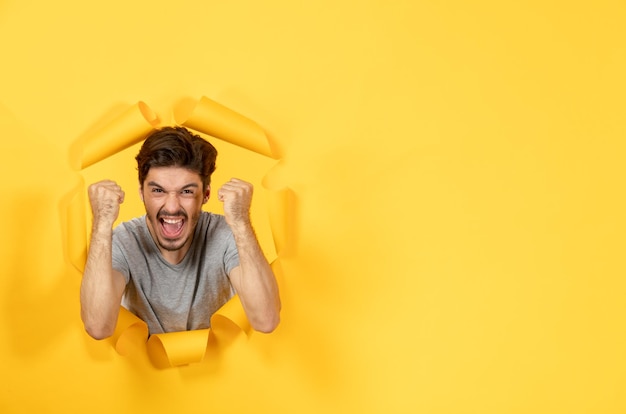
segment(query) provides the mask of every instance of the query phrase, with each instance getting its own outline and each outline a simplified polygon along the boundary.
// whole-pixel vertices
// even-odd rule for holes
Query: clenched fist
[[[88,191],[89,198],[93,215],[94,224],[98,224],[108,226],[112,226],[115,221],[118,217],[120,209],[120,205],[124,200],[125,193],[116,182],[109,180],[103,180],[89,186]]]
[[[249,212],[251,204],[253,189],[252,184],[236,178],[232,178],[221,187],[218,191],[218,199],[223,202],[224,213],[226,221],[231,227],[242,224],[246,225],[250,223],[250,219]]]

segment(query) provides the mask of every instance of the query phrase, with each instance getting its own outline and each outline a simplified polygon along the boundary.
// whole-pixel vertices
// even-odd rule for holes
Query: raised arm
[[[96,339],[103,339],[111,336],[114,332],[125,286],[125,280],[122,274],[112,269],[112,227],[119,214],[120,205],[124,199],[124,193],[114,181],[105,180],[91,185],[88,190],[93,216],[93,224],[87,261],[82,280],[80,292],[81,316],[85,329],[90,336]]]
[[[218,194],[219,200],[224,202],[224,212],[226,220],[232,230],[238,251],[240,264],[232,270],[229,276],[234,287],[238,294],[251,326],[258,331],[268,333],[273,331],[279,324],[281,306],[277,283],[272,270],[260,247],[250,221],[249,212],[253,191],[252,184],[233,178],[219,189]]]

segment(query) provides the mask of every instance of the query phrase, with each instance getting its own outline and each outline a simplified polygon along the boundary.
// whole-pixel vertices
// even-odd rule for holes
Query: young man
[[[80,290],[81,316],[87,333],[95,339],[110,337],[114,331],[121,303],[147,323],[151,334],[208,328],[212,314],[237,293],[252,327],[260,332],[272,332],[279,323],[280,301],[275,277],[259,245],[250,222],[249,213],[253,190],[250,183],[234,178],[218,189],[217,196],[224,206],[224,216],[202,211],[202,205],[207,202],[211,193],[210,178],[214,170],[217,151],[209,142],[181,127],[166,127],[150,133],[137,155],[140,194],[147,214],[113,227],[125,194],[115,182],[106,180],[92,184],[88,190],[93,216],[93,225],[87,261]]]

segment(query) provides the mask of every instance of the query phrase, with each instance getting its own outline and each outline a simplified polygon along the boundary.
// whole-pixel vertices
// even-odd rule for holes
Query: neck
[[[169,263],[173,265],[179,264],[184,258],[189,249],[189,246],[184,246],[180,249],[172,251],[171,250],[167,250],[159,246],[159,249],[163,258]]]

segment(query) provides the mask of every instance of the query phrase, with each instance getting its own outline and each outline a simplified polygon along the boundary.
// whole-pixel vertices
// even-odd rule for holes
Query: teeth
[[[176,224],[181,222],[183,220],[181,219],[163,219],[164,222],[170,224]]]

